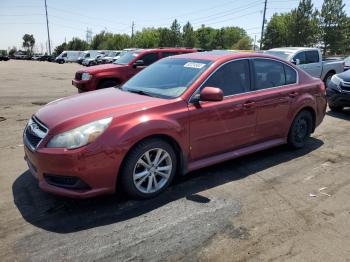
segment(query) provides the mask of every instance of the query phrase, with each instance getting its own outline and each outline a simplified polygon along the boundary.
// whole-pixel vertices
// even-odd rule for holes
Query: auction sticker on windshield
[[[206,65],[202,63],[191,62],[187,62],[184,66],[184,67],[191,68],[201,69],[202,68]]]

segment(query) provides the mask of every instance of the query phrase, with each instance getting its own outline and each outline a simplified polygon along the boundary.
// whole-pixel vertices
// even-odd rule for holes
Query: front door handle
[[[289,92],[289,97],[294,98],[298,96],[300,94],[297,92],[291,92],[290,94]]]
[[[255,102],[251,101],[247,101],[249,102],[245,102],[243,105],[244,108],[252,108],[255,104]]]

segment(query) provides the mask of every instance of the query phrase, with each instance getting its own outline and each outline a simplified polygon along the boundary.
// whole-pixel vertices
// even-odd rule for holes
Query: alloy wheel
[[[172,172],[173,166],[172,160],[170,154],[166,150],[159,148],[155,148],[147,151],[139,158],[135,165],[133,173],[133,178],[134,184],[139,191],[147,194],[154,193],[162,189],[167,183],[169,179]]]

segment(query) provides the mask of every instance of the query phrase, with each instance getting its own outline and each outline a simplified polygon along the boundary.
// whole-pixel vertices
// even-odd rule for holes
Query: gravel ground
[[[35,180],[29,173],[23,158],[22,132],[28,118],[42,105],[58,98],[78,93],[70,82],[79,65],[73,64],[58,65],[53,63],[24,61],[0,62],[0,236],[0,253],[2,261],[138,261],[142,260],[163,261],[325,261],[350,261],[350,146],[350,109],[338,114],[327,112],[326,118],[303,150],[293,151],[284,146],[279,147],[197,171],[177,180],[165,193],[152,200],[144,201],[129,200],[122,195],[109,196],[86,200],[74,200],[57,197],[40,191]]]

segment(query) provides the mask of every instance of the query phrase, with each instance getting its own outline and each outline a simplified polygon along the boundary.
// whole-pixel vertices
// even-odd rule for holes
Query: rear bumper
[[[350,106],[350,93],[341,93],[333,89],[329,88],[327,90],[327,99],[330,106]]]
[[[86,198],[93,197],[98,195],[111,194],[115,192],[116,182],[119,166],[118,158],[115,153],[114,157],[108,156],[103,152],[92,154],[87,148],[83,148],[75,150],[55,149],[44,148],[34,152],[24,146],[25,155],[24,158],[32,175],[38,180],[39,187],[44,191],[58,195],[73,198]],[[65,184],[59,181],[67,181],[64,179],[74,179],[79,182],[72,186]],[[50,177],[55,177],[57,181],[52,181]]]

